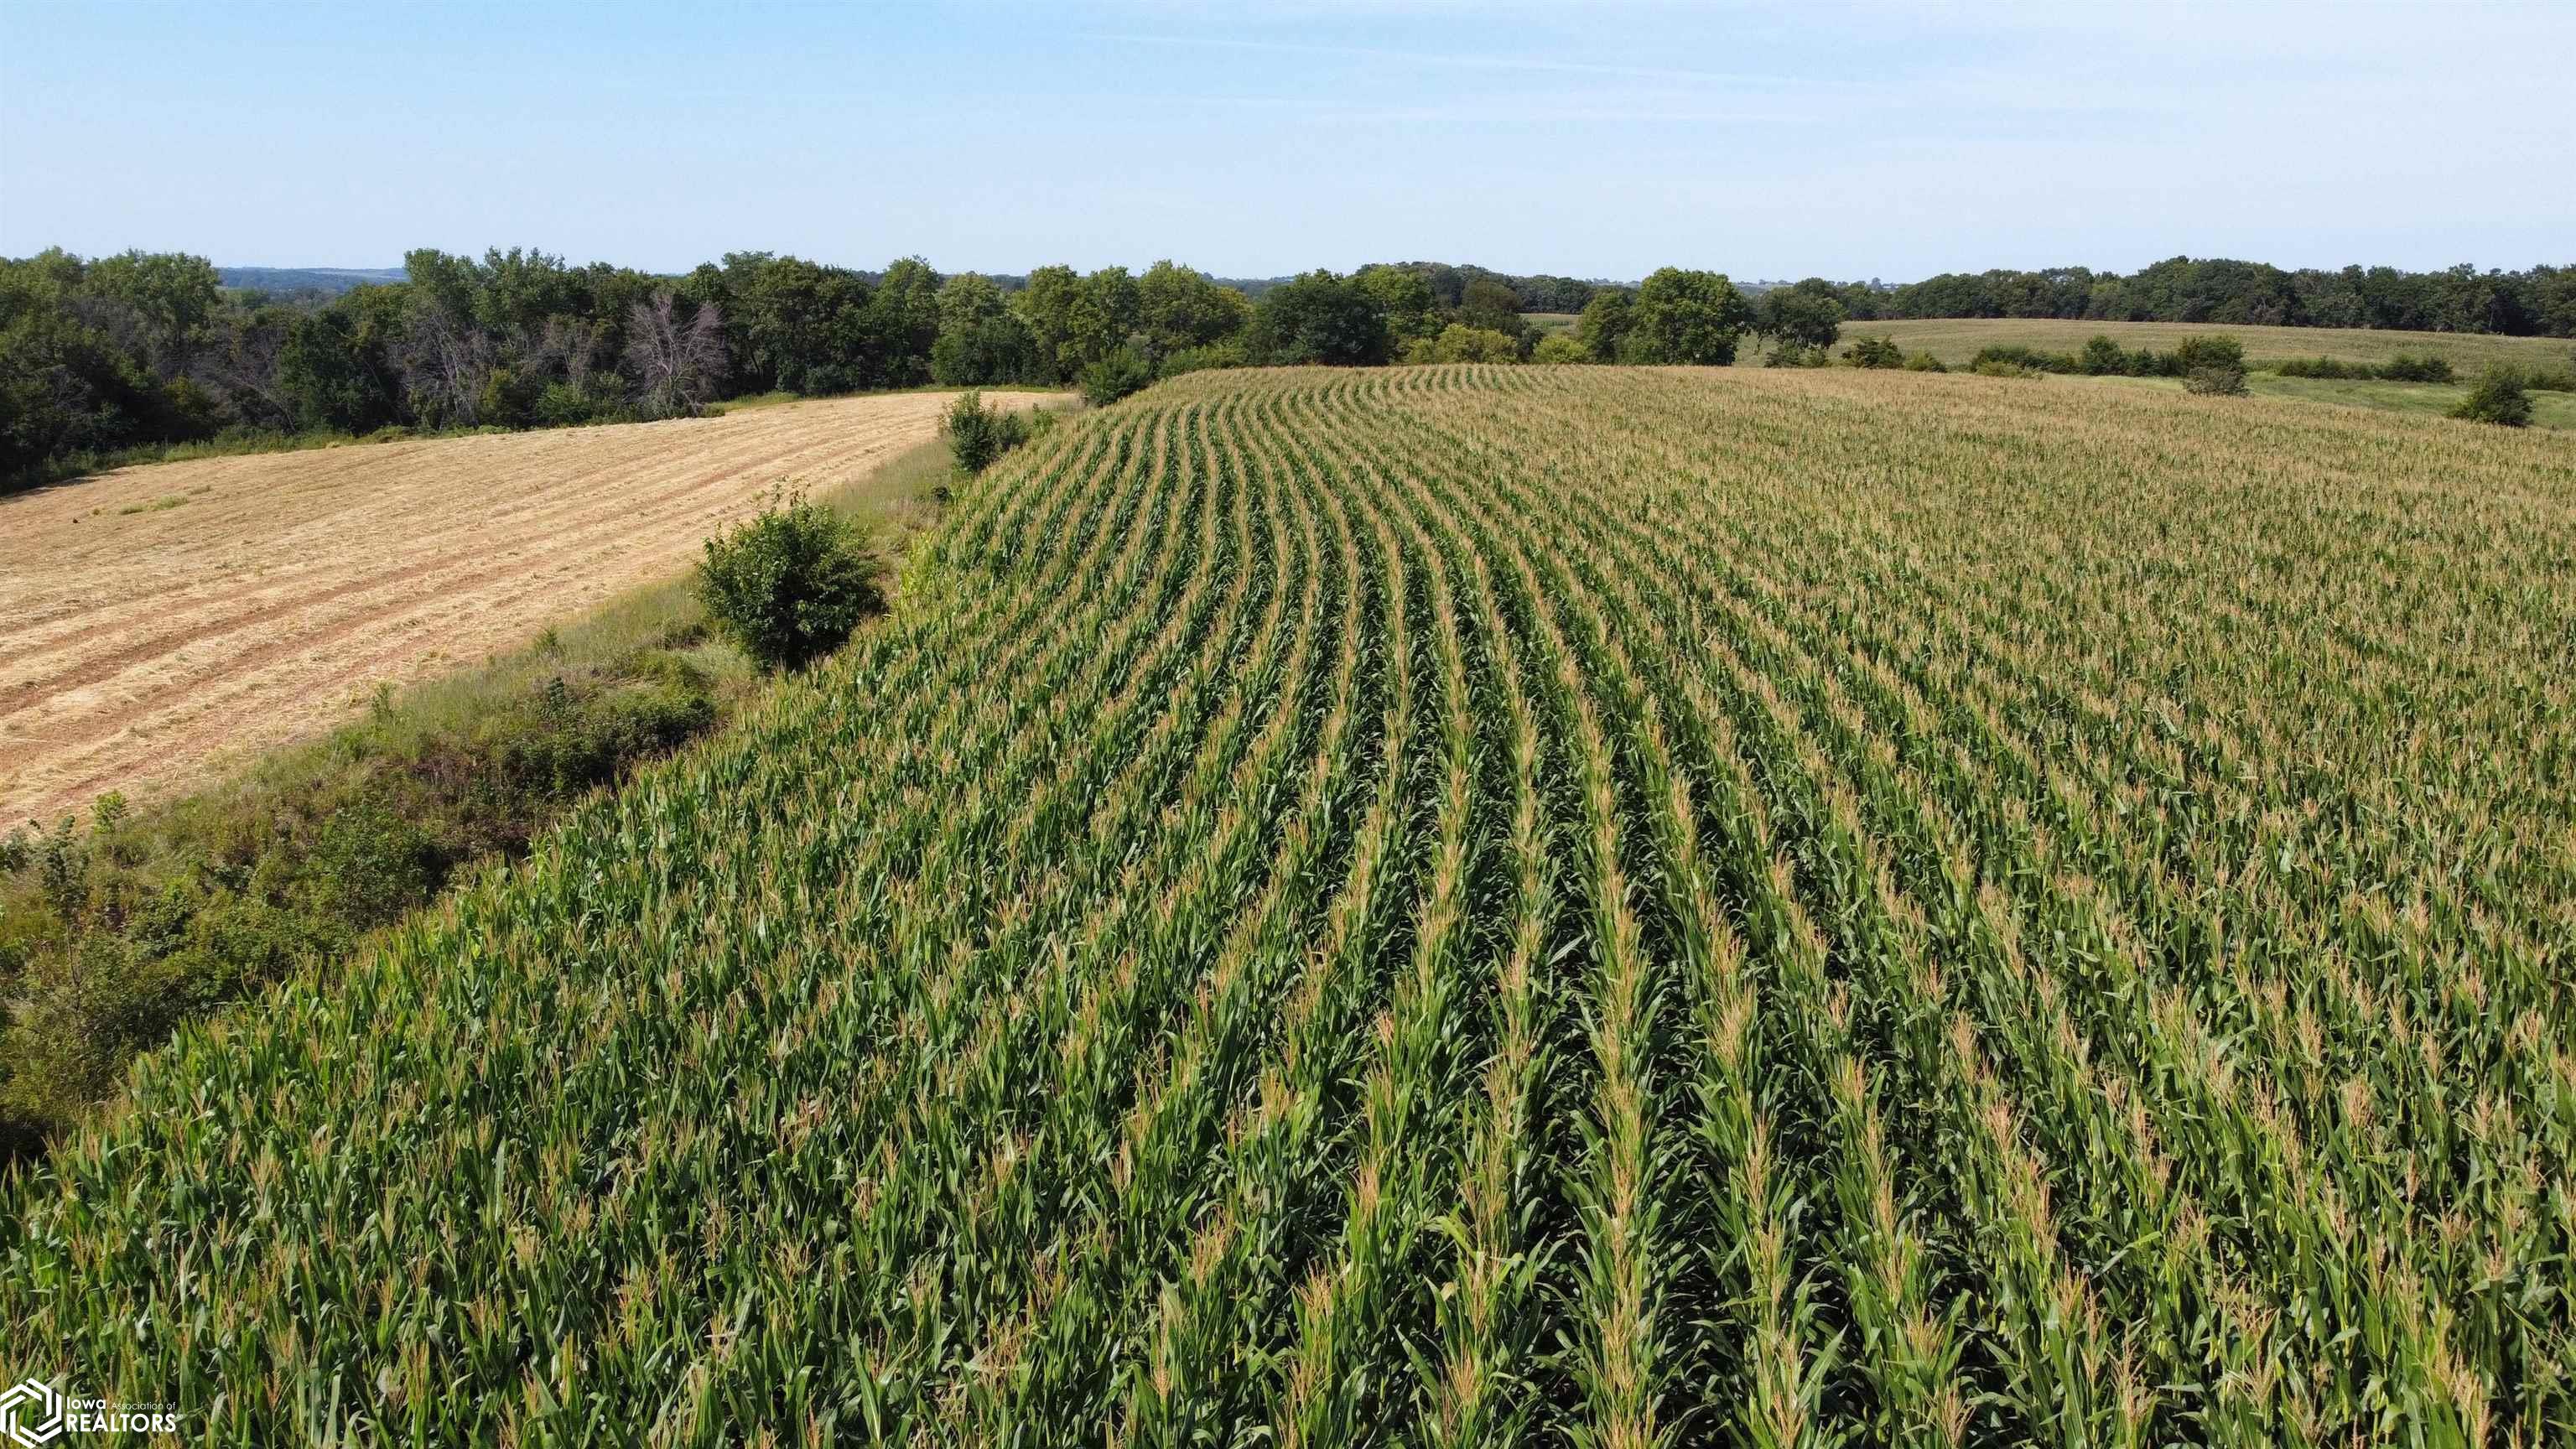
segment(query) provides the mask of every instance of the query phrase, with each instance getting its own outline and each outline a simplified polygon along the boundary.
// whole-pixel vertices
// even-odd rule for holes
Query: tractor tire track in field
[[[783,479],[820,489],[852,479],[933,434],[949,396],[925,393],[820,401],[703,419],[256,455],[129,468],[79,483],[0,500],[0,821],[53,818],[110,789],[145,795],[180,789],[234,758],[330,727],[378,683],[405,684],[519,645],[543,627],[688,564],[701,539],[758,506]]]

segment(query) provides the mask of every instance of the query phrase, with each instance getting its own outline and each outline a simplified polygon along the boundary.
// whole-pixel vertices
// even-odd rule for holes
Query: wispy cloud
[[[1085,38],[1116,42],[1173,47],[1190,47],[1373,60],[1433,68],[1536,73],[1687,82],[1735,86],[1814,84],[1781,75],[1682,68],[1602,64],[1551,59],[1469,54],[1430,53],[1359,46],[1220,37],[1104,32],[1093,32]]]
[[[1814,120],[1813,109],[1787,105],[1734,105],[1644,97],[1598,100],[1582,97],[1503,97],[1389,104],[1274,95],[1208,94],[1157,95],[1150,100],[1153,107],[1199,106],[1279,113],[1317,122],[1381,125],[1495,125],[1516,127],[1558,125],[1795,125]]]

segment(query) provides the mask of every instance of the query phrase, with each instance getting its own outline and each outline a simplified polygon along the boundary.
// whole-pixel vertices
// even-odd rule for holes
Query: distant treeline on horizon
[[[1937,274],[1916,282],[1828,281],[1852,321],[1959,318],[2005,318],[2209,323],[2226,325],[2295,326],[2576,337],[2576,263],[2508,271],[2462,265],[2418,273],[2388,266],[2290,269],[2232,259],[2175,257],[2126,274],[2077,266]],[[1636,283],[1543,274],[1509,274],[1469,264],[1410,261],[1385,264],[1421,272],[1443,305],[1458,306],[1468,282],[1486,278],[1511,288],[1524,312],[1577,313],[1602,289],[1636,290]],[[281,296],[332,297],[361,285],[403,281],[404,269],[219,267],[223,286]],[[1209,278],[1254,300],[1293,277]],[[984,274],[1007,294],[1026,287],[1027,274]],[[1793,284],[1784,279],[1736,282],[1748,296]],[[885,274],[856,268],[852,274],[874,286]]]
[[[1076,385],[1106,398],[1159,378],[1207,367],[1511,361],[1728,364],[1745,333],[1808,349],[1832,342],[1840,323],[1907,318],[2043,318],[2194,322],[2576,336],[2576,267],[2410,273],[2388,268],[2286,271],[2254,263],[2176,258],[2125,276],[2082,269],[1947,275],[1898,286],[1818,280],[1739,287],[1720,273],[1667,267],[1633,285],[1417,261],[1229,283],[1167,260],[1146,269],[1041,267],[1023,276],[942,275],[918,257],[867,272],[762,252],[737,253],[671,277],[514,248],[475,258],[419,249],[398,269],[219,269],[200,256],[139,251],[89,260],[58,250],[0,263],[0,488],[203,447],[246,452],[325,436],[547,426],[695,415],[720,399],[778,391],[814,395],[926,385]],[[1531,313],[1582,314],[1571,331],[1533,324]]]

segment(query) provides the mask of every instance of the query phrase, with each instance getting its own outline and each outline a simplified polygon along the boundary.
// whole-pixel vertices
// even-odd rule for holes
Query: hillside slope
[[[686,569],[707,535],[761,507],[781,482],[826,489],[934,436],[948,394],[912,393],[817,401],[720,417],[412,441],[149,465],[0,499],[0,826],[77,811],[99,792],[166,793],[237,757],[338,723],[380,685],[404,685],[511,648],[627,589]]]
[[[2385,364],[2401,354],[2447,360],[2464,380],[2488,365],[2503,364],[2531,370],[2563,371],[2576,364],[2576,341],[2564,338],[2357,329],[2061,319],[1964,319],[1851,320],[1843,324],[1844,340],[1865,336],[1887,336],[1908,351],[1927,351],[1949,365],[1964,365],[1986,346],[2022,346],[2050,352],[2079,352],[2090,337],[2107,334],[2126,349],[2168,351],[2191,337],[2229,336],[2243,344],[2248,361],[2258,366],[2293,359],[2329,358],[2341,362]]]
[[[1285,1443],[2046,1442],[2565,1440],[2571,1429],[2572,909],[2576,456],[2565,440],[2293,405],[1910,374],[1450,369],[1191,375],[1058,430],[965,498],[903,616],[718,740],[652,772],[391,942],[334,993],[289,991],[145,1063],[129,1108],[18,1184],[0,1243],[0,1356],[82,1392],[179,1403],[210,1439],[567,1442]]]

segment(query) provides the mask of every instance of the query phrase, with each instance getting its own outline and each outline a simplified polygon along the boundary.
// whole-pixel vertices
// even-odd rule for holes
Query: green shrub
[[[2511,367],[2491,366],[2484,372],[2467,397],[2449,411],[2450,417],[2508,427],[2523,427],[2529,425],[2533,409],[2523,374]]]
[[[1780,342],[1772,346],[1764,355],[1764,366],[1772,368],[1797,368],[1828,366],[1832,358],[1825,349],[1792,342]]]
[[[2526,388],[2533,391],[2576,392],[2576,368],[2561,368],[2552,370],[2532,370],[2523,372],[2523,383]]]
[[[1149,386],[1155,379],[1153,368],[1132,348],[1120,346],[1082,370],[1078,383],[1084,396],[1094,407],[1106,407]]]
[[[1243,344],[1238,338],[1224,341],[1175,351],[1163,357],[1158,369],[1160,377],[1170,378],[1197,371],[1247,366]]]
[[[1024,414],[984,405],[979,391],[970,390],[960,395],[942,418],[941,431],[947,438],[957,468],[969,475],[978,475],[1007,452],[1025,442],[1030,435],[1029,424]]]
[[[1918,351],[1908,356],[1904,364],[1905,370],[1919,372],[1946,373],[1948,369],[1937,356],[1928,351]]]
[[[2184,390],[2195,395],[2242,396],[2249,392],[2243,367],[2220,364],[2210,364],[2193,368],[2184,377]]]
[[[1903,350],[1889,337],[1860,336],[1845,350],[1842,356],[1851,366],[1868,369],[1893,369],[1903,367],[1905,362]]]
[[[542,391],[535,378],[522,376],[505,367],[495,367],[487,375],[477,403],[473,421],[481,425],[517,428],[526,426],[536,419],[536,410]]]
[[[1475,327],[1453,322],[1445,326],[1436,336],[1411,340],[1402,352],[1403,360],[1409,363],[1456,363],[1463,362],[1512,363],[1520,360],[1518,339],[1497,329]]]
[[[2321,356],[2307,359],[2286,359],[2272,365],[2271,370],[2283,377],[2330,380],[2382,380],[2415,383],[2448,383],[2455,379],[2449,360],[2428,355],[2419,357],[2400,353],[2385,363],[2347,362]]]
[[[546,385],[536,402],[534,413],[537,421],[548,426],[571,426],[589,422],[593,413],[590,398],[579,388],[567,382],[553,382]]]
[[[93,934],[74,947],[37,956],[17,985],[14,1020],[9,1025],[5,1113],[13,1138],[31,1141],[69,1121],[79,1105],[111,1093],[134,1055],[163,1039],[176,1022],[181,1000],[165,987],[169,975],[160,963],[128,950],[112,937]]]
[[[2385,380],[2419,383],[2449,383],[2455,379],[2451,364],[2446,359],[2430,356],[2416,357],[2401,353],[2376,369],[2376,376]]]
[[[604,388],[595,377],[587,388],[566,382],[549,383],[538,396],[532,408],[533,420],[540,425],[561,427],[594,423],[632,420],[633,414],[620,398],[622,384],[612,375]]]
[[[561,802],[612,780],[627,761],[663,754],[712,724],[714,707],[706,674],[679,655],[650,651],[625,665],[628,684],[585,696],[557,678],[499,732],[490,753],[510,796],[538,802]],[[495,848],[511,848],[520,842],[507,838],[491,842]]]
[[[708,541],[697,574],[697,589],[713,626],[765,670],[801,665],[838,645],[865,616],[882,606],[864,536],[856,524],[799,495],[788,495],[740,527]]]
[[[2186,338],[2166,355],[2168,374],[2187,378],[2201,370],[2235,371],[2241,381],[2245,360],[2241,343],[2230,334],[2214,334]]]
[[[2005,357],[1988,357],[1982,352],[1971,364],[1971,371],[1977,376],[2026,379],[2042,379],[2049,375],[2048,370]],[[2027,351],[2028,349],[2012,348],[2007,351]],[[1999,349],[1985,349],[1988,353]]]
[[[2183,369],[2172,354],[2160,354],[2150,349],[2126,350],[2108,334],[2097,334],[2088,339],[2081,352],[2066,356],[2064,367],[2056,366],[2054,357],[2045,364],[2048,370],[2077,372],[2089,376],[2133,376],[2180,375]]]
[[[1530,360],[1534,363],[1544,365],[1559,365],[1587,363],[1593,360],[1590,351],[1574,337],[1560,333],[1543,336],[1534,346]]]
[[[334,811],[323,823],[308,860],[316,905],[356,931],[389,921],[427,899],[443,879],[448,865],[431,834],[414,820],[373,798]]]
[[[1994,344],[1981,349],[1972,360],[1971,368],[1981,375],[2002,376],[2054,373],[2073,374],[2083,371],[2081,361],[2073,354],[2047,352],[2018,344]]]

